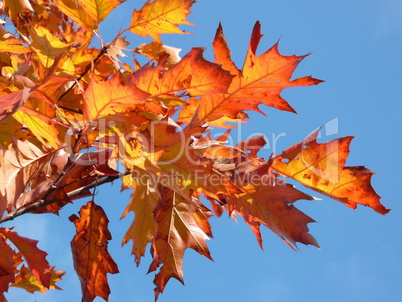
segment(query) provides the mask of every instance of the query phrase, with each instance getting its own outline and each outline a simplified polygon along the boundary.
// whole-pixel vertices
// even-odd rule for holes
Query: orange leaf
[[[230,57],[231,54],[226,42],[221,26],[219,26],[213,43],[215,62],[231,73],[234,77],[227,92],[221,94],[217,93],[190,100],[190,104],[180,112],[179,119],[182,122],[188,122],[195,117],[200,123],[206,121],[210,123],[222,118],[227,117],[234,119],[243,119],[247,117],[243,111],[249,110],[261,112],[258,106],[262,104],[282,110],[285,110],[294,112],[293,108],[280,96],[281,91],[287,87],[315,85],[323,81],[308,76],[292,80],[290,80],[295,69],[305,56],[284,56],[279,53],[277,44],[263,54],[256,56],[257,47],[262,36],[260,33],[260,24],[258,21],[254,27],[245,60],[241,70],[237,69]],[[223,126],[223,121],[214,125]]]
[[[88,30],[94,30],[98,29],[98,25],[109,15],[111,11],[123,2],[123,0],[55,0],[57,6],[62,12],[68,16],[78,24],[84,27]]]
[[[260,30],[260,24],[258,21],[254,26],[247,54],[240,75],[234,79],[229,90],[230,95],[228,99],[239,99],[256,102],[260,104],[264,104],[281,110],[294,111],[280,95],[283,89],[289,87],[315,85],[323,81],[308,76],[291,80],[292,75],[297,66],[306,56],[284,56],[279,53],[277,44],[262,54],[256,57],[256,51],[261,37]]]
[[[30,239],[25,237],[19,236],[16,232],[9,229],[4,228],[0,228],[0,233],[2,234],[13,243],[20,252],[28,265],[30,271],[36,278],[44,287],[48,288],[50,287],[51,271],[52,267],[51,267],[46,259],[46,253],[38,248],[37,245],[38,241]]]
[[[111,115],[117,112],[124,112],[135,107],[138,104],[145,103],[149,94],[139,89],[133,85],[122,85],[118,74],[109,80],[103,81],[97,80],[94,76],[91,80],[87,89],[84,93],[84,115],[86,119],[90,121]]]
[[[24,88],[23,90],[19,90],[9,94],[0,96],[0,122],[4,121],[9,117],[15,113],[27,100],[29,97],[31,93],[30,89]]]
[[[161,43],[160,36],[162,34],[175,33],[184,34],[185,32],[179,29],[178,26],[180,24],[193,25],[186,20],[187,15],[190,13],[190,8],[195,1],[196,0],[148,0],[145,4],[139,11],[134,10],[131,21],[130,31],[131,31],[135,34],[145,37],[150,36],[157,42]]]
[[[380,196],[375,192],[370,183],[373,172],[361,166],[346,167],[345,165],[349,152],[349,147],[352,137],[346,137],[333,140],[327,143],[320,144],[316,141],[319,129],[302,142],[296,144],[285,150],[282,154],[275,158],[271,167],[279,172],[279,173],[296,180],[308,187],[343,203],[351,208],[355,209],[358,204],[369,206],[379,213],[384,214],[390,212],[380,202]]]
[[[190,52],[181,59],[178,63],[165,72],[165,65],[168,59],[168,55],[162,56],[157,66],[147,64],[133,74],[127,81],[134,84],[139,88],[150,93],[153,96],[163,96],[173,92],[187,91],[192,96],[197,96],[216,93],[222,93],[226,92],[232,80],[230,73],[224,70],[218,65],[208,61],[203,58],[204,48],[193,48]]]
[[[108,283],[106,273],[114,274],[119,272],[117,265],[112,258],[107,249],[108,241],[111,240],[111,235],[108,229],[108,220],[105,213],[101,207],[90,201],[79,210],[80,218],[75,215],[70,216],[70,221],[74,222],[76,229],[76,234],[71,242],[74,263],[74,267],[80,279],[83,296],[82,302],[93,301],[97,295],[107,301],[110,293],[110,289]]]
[[[154,259],[150,266],[149,272],[155,271],[161,264],[163,264],[159,271],[156,275],[154,281],[156,286],[155,291],[155,299],[163,291],[169,279],[173,277],[183,283],[183,277],[182,264],[184,253],[187,248],[191,248],[203,255],[212,260],[206,242],[208,237],[203,230],[199,226],[194,218],[199,211],[196,205],[193,201],[185,199],[170,189],[165,188],[161,193],[161,199],[155,212],[155,219],[157,223],[156,235],[152,244],[152,252]]]

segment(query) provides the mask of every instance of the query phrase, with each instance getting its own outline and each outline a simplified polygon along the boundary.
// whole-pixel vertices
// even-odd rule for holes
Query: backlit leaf
[[[91,121],[114,114],[118,112],[124,112],[130,109],[134,109],[136,105],[145,103],[149,94],[139,89],[133,85],[126,85],[122,84],[118,74],[109,80],[105,81],[101,81],[93,78],[84,94],[84,115],[87,120]]]
[[[99,24],[109,15],[111,11],[123,2],[122,0],[55,0],[59,9],[68,16],[81,26],[85,27],[88,30],[94,30],[98,29]]]
[[[119,272],[117,265],[112,258],[107,249],[109,240],[111,240],[111,235],[108,229],[108,220],[102,208],[91,201],[81,208],[79,213],[80,217],[73,215],[69,218],[74,224],[76,228],[76,234],[71,242],[74,263],[74,267],[80,279],[83,296],[82,302],[90,302],[94,300],[97,295],[107,301],[110,293],[110,290],[107,279],[107,273],[115,274]]]
[[[134,10],[131,21],[130,31],[138,35],[145,37],[150,36],[157,42],[161,43],[160,36],[162,34],[173,33],[184,34],[185,32],[179,29],[178,26],[180,24],[193,25],[187,21],[186,17],[190,12],[190,8],[195,1],[196,0],[148,0],[145,4],[139,11]]]
[[[369,206],[379,213],[384,214],[390,212],[380,202],[380,198],[372,187],[370,182],[373,172],[361,166],[355,166],[349,167],[345,166],[346,161],[349,153],[349,147],[352,137],[346,137],[333,140],[327,143],[320,144],[316,141],[319,131],[316,131],[302,142],[296,144],[285,150],[282,154],[275,158],[272,167],[285,176],[293,178],[308,187],[343,203],[349,207],[355,209],[358,204]]]

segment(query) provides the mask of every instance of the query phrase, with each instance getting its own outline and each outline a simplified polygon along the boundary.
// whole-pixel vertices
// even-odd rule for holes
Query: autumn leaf
[[[49,68],[54,64],[56,56],[68,53],[68,50],[75,42],[66,43],[57,36],[53,34],[45,27],[40,26],[36,26],[31,28],[30,34],[32,39],[31,47],[34,49],[43,65],[47,68]]]
[[[243,119],[248,116],[242,113],[247,110],[256,111],[262,113],[258,106],[262,104],[282,110],[295,112],[293,108],[280,96],[282,90],[289,87],[315,85],[323,81],[308,76],[292,80],[290,80],[295,69],[298,65],[306,56],[284,56],[279,53],[277,44],[262,54],[258,56],[256,54],[257,47],[262,36],[260,32],[260,24],[258,21],[254,27],[245,60],[241,70],[237,69],[230,57],[231,53],[227,45],[225,37],[221,26],[219,26],[213,43],[214,57],[216,63],[221,64],[222,68],[228,70],[234,77],[228,89],[227,93],[206,95],[199,99],[191,99],[188,106],[183,108],[179,116],[179,120],[183,122],[188,122],[195,117],[200,122],[204,121],[211,122],[227,117],[233,119]],[[219,126],[225,126],[223,122],[213,124]]]
[[[97,80],[96,78],[93,78],[84,94],[84,115],[87,120],[91,121],[119,112],[123,112],[129,109],[134,109],[137,104],[145,103],[149,94],[132,85],[123,85],[118,74],[112,78],[106,81]]]
[[[161,57],[159,63],[156,67],[150,64],[145,65],[131,76],[128,80],[139,88],[150,93],[154,97],[169,98],[172,92],[187,91],[190,96],[198,96],[226,92],[232,80],[230,73],[222,69],[219,65],[209,62],[203,58],[204,48],[194,48],[175,65],[166,71],[164,70],[169,56]]]
[[[145,37],[151,36],[156,42],[161,43],[160,36],[162,34],[174,33],[183,34],[186,33],[177,27],[180,24],[193,25],[187,21],[186,17],[190,12],[190,8],[195,1],[196,0],[148,0],[139,11],[135,10],[134,11],[132,16],[130,30],[135,34]]]
[[[11,248],[7,243],[4,237],[0,234],[0,294],[7,292],[10,285],[10,283],[14,282],[15,277],[14,268],[14,262],[13,258],[14,252]]]
[[[46,259],[47,253],[39,249],[37,246],[38,241],[33,240],[19,235],[14,231],[10,229],[0,228],[0,233],[12,242],[20,252],[28,265],[30,272],[34,275],[41,285],[47,288],[51,287],[50,286],[51,272],[52,267],[51,267]]]
[[[21,288],[32,294],[37,291],[44,293],[46,293],[48,289],[55,289],[62,290],[56,284],[56,282],[60,281],[65,272],[60,270],[54,270],[54,267],[51,267],[51,271],[50,284],[49,288],[44,287],[32,273],[23,265],[16,276],[15,280],[11,286]]]
[[[22,14],[26,12],[32,12],[34,11],[31,4],[29,0],[3,0],[4,10],[8,12],[8,15],[10,19],[14,22],[19,14]]]
[[[169,56],[166,61],[166,67],[170,68],[171,67],[178,63],[181,59],[179,55],[181,49],[169,46],[154,41],[146,45],[145,43],[138,46],[134,51],[145,56],[150,59],[156,61],[154,62],[159,62],[161,58],[164,53],[168,54]]]
[[[108,243],[111,239],[111,235],[108,229],[108,220],[102,208],[91,201],[81,208],[79,213],[80,217],[73,215],[69,218],[74,224],[76,228],[76,234],[71,242],[74,263],[74,267],[80,279],[83,296],[82,302],[93,301],[97,295],[107,301],[110,291],[107,279],[107,273],[115,274],[119,272],[117,265],[112,258],[107,249]]]
[[[157,298],[159,294],[163,292],[166,284],[172,276],[183,283],[183,279],[182,262],[185,250],[190,247],[202,255],[212,260],[206,242],[208,237],[202,229],[198,225],[194,218],[199,211],[195,203],[182,197],[170,189],[165,188],[161,193],[161,199],[155,211],[155,218],[157,225],[156,235],[153,241],[152,246],[153,261],[150,266],[149,272],[154,271],[162,264],[154,280],[156,286],[155,291],[155,297]]]
[[[122,0],[55,0],[59,9],[73,20],[78,24],[82,26],[88,30],[94,30],[98,29],[99,24],[109,15],[111,11],[123,2]]]
[[[358,204],[371,207],[380,214],[385,214],[389,212],[380,202],[380,198],[372,187],[370,183],[373,172],[361,166],[355,166],[349,167],[345,166],[346,161],[349,153],[349,147],[352,137],[346,137],[333,140],[327,143],[319,144],[316,140],[320,130],[317,130],[302,142],[294,145],[287,149],[280,155],[276,157],[271,167],[281,174],[296,180],[308,187],[343,203],[354,210]]]
[[[32,92],[27,88],[23,88],[25,89],[20,90],[4,95],[0,96],[0,122],[2,122],[15,113],[27,100]]]
[[[2,163],[0,167],[0,216],[2,216],[6,207],[15,207],[18,199],[31,183],[31,181],[37,177],[44,166],[51,158],[55,151],[44,153],[34,145],[28,141],[23,142],[21,141],[15,140],[11,149],[7,150],[0,149],[0,162]]]
[[[251,227],[254,232],[259,243],[262,249],[262,241],[259,229],[259,223],[263,224],[275,233],[287,243],[291,248],[296,248],[296,242],[300,242],[304,244],[310,244],[319,247],[316,241],[308,232],[307,224],[315,221],[303,213],[293,206],[294,202],[301,199],[312,200],[312,197],[295,189],[291,184],[282,184],[272,178],[266,176],[265,180],[266,184],[263,183],[254,185],[248,184],[242,187],[243,193],[228,198],[229,211],[237,211]]]
[[[144,256],[147,245],[152,242],[156,229],[156,223],[154,219],[154,210],[159,201],[160,194],[156,185],[152,183],[151,177],[144,171],[144,172],[138,169],[132,173],[136,173],[136,179],[132,186],[134,192],[129,203],[122,216],[123,219],[131,210],[135,214],[133,223],[130,226],[124,236],[122,243],[123,245],[127,243],[131,240],[133,241],[132,254],[134,255],[137,266],[140,264],[141,257]]]

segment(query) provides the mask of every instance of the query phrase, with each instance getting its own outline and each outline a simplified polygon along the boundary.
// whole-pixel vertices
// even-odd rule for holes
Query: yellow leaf
[[[68,53],[69,48],[74,42],[69,43],[65,43],[60,40],[60,38],[52,34],[47,28],[40,26],[36,26],[31,29],[32,44],[31,44],[35,51],[38,55],[41,62],[47,69],[52,66],[54,62],[54,58],[59,55],[66,53]]]
[[[54,124],[49,124],[45,122],[41,119],[35,116],[27,114],[19,110],[13,116],[16,120],[27,127],[32,133],[42,144],[46,145],[50,144],[51,148],[57,149],[61,144],[59,137],[59,132]]]
[[[99,24],[109,15],[111,11],[124,1],[118,0],[55,0],[59,9],[73,20],[78,24],[83,27],[89,30],[93,30],[97,29]]]
[[[173,33],[184,34],[185,32],[179,29],[177,25],[182,24],[193,25],[186,20],[187,15],[190,13],[190,8],[195,1],[196,0],[156,0],[154,1],[148,0],[146,4],[138,11],[134,10],[132,17],[130,30],[135,34],[145,37],[150,36],[157,42],[161,42],[160,37],[161,34]]]

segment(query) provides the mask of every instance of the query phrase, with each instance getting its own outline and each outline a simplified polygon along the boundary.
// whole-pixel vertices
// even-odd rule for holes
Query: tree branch
[[[46,193],[43,198],[36,202],[30,204],[25,207],[24,206],[8,214],[3,216],[0,220],[0,224],[7,221],[10,221],[17,217],[54,203],[58,201],[57,199],[51,199],[47,200],[45,199],[55,191],[64,187],[59,187],[53,188]],[[126,172],[122,173],[112,176],[107,176],[103,178],[92,183],[77,189],[70,192],[66,193],[67,197],[72,197],[80,194],[95,187],[111,182],[115,180],[123,177],[131,173],[131,170]]]

